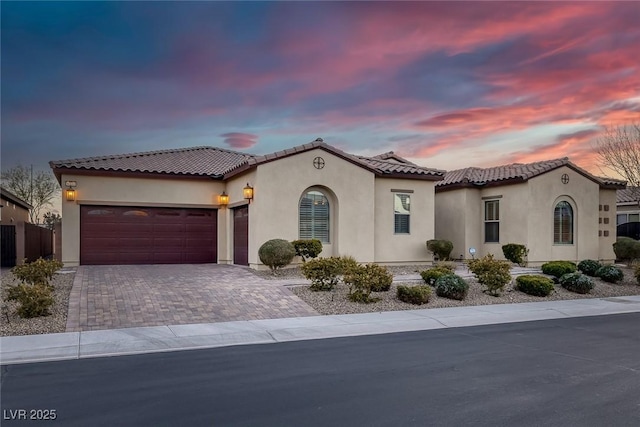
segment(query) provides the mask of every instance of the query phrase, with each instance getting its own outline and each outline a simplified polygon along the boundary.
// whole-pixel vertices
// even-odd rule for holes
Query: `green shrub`
[[[634,266],[634,275],[637,280],[639,286],[640,284],[640,263],[639,263]]]
[[[46,260],[40,258],[35,261],[17,266],[13,267],[12,272],[21,282],[33,285],[39,284],[48,285],[56,271],[64,266],[61,262],[54,260]]]
[[[258,253],[260,261],[271,269],[275,273],[277,269],[288,265],[293,259],[296,254],[295,248],[289,241],[282,239],[273,239],[264,243],[259,249]]]
[[[345,273],[343,280],[349,287],[349,299],[352,301],[366,303],[379,301],[379,298],[371,297],[371,292],[375,290],[380,291],[388,290],[391,284],[392,276],[387,269],[376,264],[361,265]]]
[[[529,252],[525,245],[520,244],[508,243],[510,244],[503,245],[502,248],[503,253],[506,259],[512,262],[521,266],[524,266],[525,262],[524,259]]]
[[[628,237],[619,237],[613,245],[613,249],[618,260],[629,260],[640,259],[640,241],[638,241]]]
[[[20,303],[17,311],[19,316],[25,318],[30,318],[50,315],[49,307],[54,304],[54,299],[52,293],[52,289],[49,285],[41,283],[32,285],[22,284],[15,286],[9,286],[6,301],[16,301]]]
[[[339,256],[340,264],[340,274],[344,275],[360,266],[360,263],[352,256],[341,256],[340,258]]]
[[[600,278],[606,282],[615,283],[623,279],[624,275],[621,269],[612,265],[604,265],[596,271],[595,276]]]
[[[568,261],[552,261],[542,265],[541,268],[543,273],[559,278],[566,274],[575,272],[577,271],[577,267],[575,263]]]
[[[448,260],[453,249],[453,245],[452,241],[444,240],[433,239],[426,242],[427,249],[435,255],[440,261],[444,261]]]
[[[554,285],[552,280],[544,276],[532,275],[523,275],[517,277],[516,280],[517,289],[529,295],[544,297],[546,297],[554,291]]]
[[[411,304],[420,305],[428,303],[431,293],[431,287],[427,285],[423,285],[409,286],[399,285],[397,288],[397,298],[401,301]]]
[[[453,274],[453,272],[447,269],[442,268],[438,267],[434,267],[424,271],[420,272],[420,275],[427,285],[434,286],[437,279],[445,275]]]
[[[587,259],[579,262],[576,268],[583,273],[589,276],[596,276],[596,271],[603,265],[599,261]]]
[[[310,289],[314,291],[330,291],[338,284],[339,280],[338,276],[342,274],[342,260],[337,257],[331,257],[327,258],[317,258],[305,263],[301,266],[301,270],[304,277],[311,281]]]
[[[434,263],[434,267],[437,268],[449,271],[453,274],[455,271],[457,267],[457,265],[455,261],[438,261]]]
[[[308,259],[312,259],[316,258],[322,252],[323,246],[320,240],[316,239],[308,239],[306,240],[296,240],[292,242],[297,255],[301,257],[304,263]]]
[[[589,293],[594,287],[594,283],[592,279],[588,276],[577,272],[568,273],[560,277],[559,281],[562,287],[572,292],[583,294]]]
[[[510,268],[509,262],[500,260],[495,260],[492,254],[485,255],[485,257],[468,261],[468,265],[471,272],[473,272],[480,284],[486,287],[488,292],[494,296],[499,296],[506,285],[511,281]]]
[[[468,292],[469,286],[467,282],[459,276],[452,274],[451,274],[440,277],[435,284],[436,294],[441,297],[458,300],[463,300],[466,296]]]

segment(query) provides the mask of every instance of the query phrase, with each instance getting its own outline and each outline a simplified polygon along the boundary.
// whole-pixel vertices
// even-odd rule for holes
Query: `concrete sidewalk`
[[[0,337],[0,364],[10,364],[123,355],[130,354],[210,348],[250,344],[262,344],[292,341],[390,333],[552,319],[625,313],[640,312],[640,296],[621,297],[475,306],[342,315],[302,317],[200,324],[176,325],[24,336]]]

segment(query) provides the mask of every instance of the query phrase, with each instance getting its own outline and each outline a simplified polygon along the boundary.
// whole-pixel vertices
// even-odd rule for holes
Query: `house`
[[[529,249],[528,260],[530,265],[538,265],[551,260],[569,260],[598,259],[612,262],[615,258],[612,246],[616,238],[615,217],[616,191],[626,187],[623,181],[597,177],[571,163],[568,158],[524,164],[519,163],[489,168],[471,167],[447,172],[444,179],[436,184],[436,238],[451,240],[454,246],[453,257],[466,258],[482,256],[490,253],[499,258],[504,259],[501,246],[509,243],[524,244]],[[476,249],[475,255],[470,255],[470,248]]]
[[[21,264],[23,259],[25,259],[25,223],[29,223],[29,213],[32,208],[30,204],[20,198],[3,187],[0,187],[0,195],[1,201],[0,216],[1,240],[0,244],[1,252],[1,267],[12,267],[17,264]]]
[[[247,265],[259,269],[258,249],[267,240],[275,238],[290,240],[316,238],[323,242],[322,256],[352,255],[360,262],[397,263],[424,263],[432,260],[424,242],[434,237],[435,183],[444,178],[444,171],[418,166],[390,152],[372,158],[348,154],[317,139],[311,143],[266,155],[259,156],[212,147],[199,147],[55,161],[49,163],[65,192],[62,209],[62,261],[67,265],[90,264],[167,263],[214,263]]]
[[[616,217],[617,233],[618,236],[622,236],[631,237],[636,239],[640,239],[640,187],[633,187],[629,186],[628,188],[617,190],[617,200],[616,209],[617,213]]]

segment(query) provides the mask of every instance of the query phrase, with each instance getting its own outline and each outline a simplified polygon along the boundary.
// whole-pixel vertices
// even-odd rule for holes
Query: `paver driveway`
[[[262,279],[246,268],[236,266],[212,264],[192,265],[78,266],[70,298],[67,332],[176,324],[203,323],[319,315],[313,309],[276,281]]]

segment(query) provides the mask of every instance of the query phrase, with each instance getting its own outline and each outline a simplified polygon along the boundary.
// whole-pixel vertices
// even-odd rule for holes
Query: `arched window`
[[[330,221],[330,207],[328,199],[321,191],[316,190],[312,190],[305,193],[300,200],[299,211],[299,239],[317,239],[324,243],[329,243]]]
[[[565,201],[561,201],[555,206],[554,213],[554,244],[573,244],[573,210],[570,204]]]

